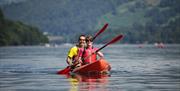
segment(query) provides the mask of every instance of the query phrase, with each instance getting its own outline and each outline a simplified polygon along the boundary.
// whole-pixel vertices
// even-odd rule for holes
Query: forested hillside
[[[118,7],[117,7],[116,11],[107,14],[101,17],[108,17],[109,19],[109,21],[108,21],[111,25],[112,26],[107,34],[107,36],[111,33],[117,34],[118,33],[122,33],[126,35],[125,39],[122,41],[129,43],[141,43],[145,42],[152,43],[156,42],[173,43],[180,43],[180,38],[178,38],[180,35],[180,4],[179,6],[180,1],[178,0],[156,0],[160,2],[148,3],[147,4],[146,0],[142,0],[138,1],[139,0],[135,0],[131,2],[129,2],[127,3]],[[102,22],[105,20],[101,19]],[[150,1],[152,0],[148,0]]]
[[[145,43],[143,42],[150,43],[158,42],[171,43],[180,43],[180,38],[177,37],[180,36],[180,4],[179,6],[180,0],[14,0],[14,2],[1,4],[2,9],[7,17],[14,20],[20,20],[28,24],[34,25],[39,27],[40,31],[47,32],[51,35],[61,36],[63,40],[60,42],[74,42],[77,36],[83,33],[86,34],[95,34],[105,23],[109,23],[108,29],[94,42],[99,43],[103,43],[112,38],[118,34],[124,34],[125,36],[121,43]]]
[[[12,21],[8,19],[5,18],[2,11],[1,10],[0,8],[0,46],[4,46],[17,45],[37,45],[43,43],[47,43],[48,41],[48,40],[47,36],[43,35],[42,32],[41,32],[35,27],[30,26],[22,23],[23,22],[16,21]]]

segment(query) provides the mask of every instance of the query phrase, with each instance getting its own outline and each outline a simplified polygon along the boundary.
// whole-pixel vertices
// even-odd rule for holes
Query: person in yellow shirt
[[[77,59],[78,61],[78,56],[77,58],[78,54],[78,48],[84,48],[86,44],[85,38],[86,39],[85,35],[80,35],[79,37],[78,44],[75,44],[77,45],[71,48],[70,49],[68,53],[67,58],[66,60],[68,64],[70,67],[74,66],[74,65],[76,61]]]

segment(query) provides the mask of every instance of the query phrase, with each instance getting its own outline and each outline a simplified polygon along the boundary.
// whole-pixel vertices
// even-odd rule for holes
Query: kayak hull
[[[90,64],[84,65],[80,67],[76,68],[72,71],[73,73],[84,74],[88,75],[89,73],[89,75],[98,74],[105,74],[109,73],[109,72],[111,68],[110,64],[104,59],[99,59],[101,60],[98,60]]]

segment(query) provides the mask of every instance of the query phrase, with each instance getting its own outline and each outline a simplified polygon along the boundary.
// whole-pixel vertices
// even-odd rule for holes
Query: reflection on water
[[[69,81],[71,85],[71,87],[70,91],[95,91],[93,90],[100,91],[105,91],[107,90],[106,87],[108,84],[108,77],[109,77],[111,76],[107,74],[105,75],[106,74],[100,75],[102,74],[96,75],[86,75],[75,74],[71,75],[66,75],[66,76]]]
[[[180,91],[180,45],[167,45],[163,48],[158,48],[153,45],[144,45],[142,48],[137,45],[111,45],[101,51],[105,54],[105,59],[110,63],[111,67],[111,76],[100,76],[94,77],[78,75],[69,76],[59,75],[56,74],[58,70],[64,69],[67,65],[65,60],[67,52],[70,47],[64,45],[56,47],[31,46],[6,47],[0,47],[0,91],[68,91],[70,90],[75,91],[79,90],[86,91]],[[97,47],[101,47],[103,45],[96,45]]]

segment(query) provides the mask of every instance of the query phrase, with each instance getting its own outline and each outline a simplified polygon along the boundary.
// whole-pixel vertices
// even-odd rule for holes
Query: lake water
[[[112,68],[110,76],[104,76],[96,78],[79,76],[79,78],[86,80],[81,81],[74,77],[69,77],[62,75],[57,75],[56,72],[66,67],[67,65],[65,61],[66,56],[68,49],[72,46],[61,45],[57,47],[30,46],[8,47],[0,47],[0,91],[82,91],[80,90],[87,91],[180,91],[180,45],[165,45],[165,48],[157,48],[153,45],[145,45],[141,48],[137,45],[129,45],[123,44],[125,45],[113,45],[109,46],[102,50],[105,56],[105,59],[110,63]],[[96,45],[96,47],[100,47],[103,45]]]

